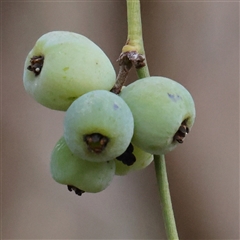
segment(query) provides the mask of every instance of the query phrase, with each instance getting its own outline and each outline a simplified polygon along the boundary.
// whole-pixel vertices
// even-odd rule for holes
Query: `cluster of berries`
[[[103,190],[108,186],[115,175],[124,175],[132,171],[143,169],[152,162],[154,154],[164,154],[174,149],[178,144],[182,142],[194,123],[195,117],[195,106],[191,95],[181,84],[168,78],[156,76],[149,77],[138,80],[121,89],[120,93],[116,94],[111,91],[116,81],[116,74],[110,60],[98,46],[86,37],[79,34],[65,31],[54,31],[45,34],[38,39],[35,45],[28,55],[25,62],[23,80],[26,91],[39,103],[46,107],[55,110],[65,111],[63,136],[57,142],[52,152],[50,166],[53,179],[59,183],[67,185],[69,190],[79,195],[85,192],[97,193]]]

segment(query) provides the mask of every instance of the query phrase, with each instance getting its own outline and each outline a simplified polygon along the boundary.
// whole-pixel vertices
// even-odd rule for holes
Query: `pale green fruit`
[[[105,90],[94,90],[83,95],[73,102],[66,112],[64,123],[64,136],[69,147],[74,154],[86,160],[99,162],[102,161],[107,161],[115,158],[123,153],[130,143],[133,135],[134,123],[132,114],[128,106],[124,101],[124,100],[117,95]]]
[[[177,82],[164,77],[147,77],[134,82],[122,89],[120,96],[123,98],[130,108],[134,117],[134,133],[132,143],[146,151],[153,154],[164,154],[174,149],[180,141],[181,143],[191,128],[195,119],[195,107],[193,99],[187,89]]]
[[[86,37],[76,33],[65,31],[54,31],[45,34],[38,39],[33,48],[29,53],[25,61],[23,79],[24,86],[27,92],[39,103],[51,109],[60,110],[65,111],[75,99],[87,92],[99,89],[110,90],[116,82],[116,73],[110,61],[104,52],[94,43]]]
[[[57,143],[54,148],[52,152],[50,166],[51,174],[54,180],[59,183],[62,184],[75,187],[82,191],[94,193],[99,192],[105,189],[109,185],[113,178],[115,174],[115,164],[114,160],[99,163],[86,161],[74,155],[70,150],[66,144],[64,137],[62,137]]]
[[[116,170],[115,174],[118,175],[125,175],[131,172],[143,169],[150,165],[153,160],[153,155],[144,151],[133,144],[133,155],[135,156],[136,160],[133,164],[129,166],[120,161],[116,159],[115,160],[116,166]]]

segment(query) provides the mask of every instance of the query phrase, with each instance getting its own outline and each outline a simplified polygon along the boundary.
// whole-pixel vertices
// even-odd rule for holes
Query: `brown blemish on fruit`
[[[38,76],[40,73],[43,66],[44,61],[44,57],[42,56],[33,56],[30,60],[30,65],[26,68],[30,71],[34,72],[35,76]]]
[[[186,136],[189,132],[189,129],[186,124],[186,120],[184,120],[181,124],[178,130],[175,135],[174,134],[173,140],[178,142],[179,143],[183,143]]]
[[[92,134],[86,135],[84,136],[84,140],[86,143],[90,151],[98,154],[102,152],[106,147],[109,141],[109,139],[101,134],[99,133],[94,133]]]
[[[76,187],[71,185],[67,185],[68,190],[70,191],[74,191],[76,195],[77,195],[81,196],[85,191],[82,190]]]

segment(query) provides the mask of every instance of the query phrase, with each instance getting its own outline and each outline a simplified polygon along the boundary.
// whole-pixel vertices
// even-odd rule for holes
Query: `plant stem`
[[[155,169],[158,185],[160,194],[160,198],[162,207],[164,221],[166,232],[168,239],[174,240],[179,239],[178,236],[176,225],[174,217],[174,213],[173,211],[170,193],[168,181],[167,170],[166,168],[165,157],[164,155],[154,155],[154,159]]]
[[[127,11],[128,31],[128,35],[126,44],[123,48],[123,51],[136,51],[140,54],[142,54],[145,56],[144,44],[143,44],[142,23],[141,18],[140,1],[138,0],[127,0]],[[141,68],[137,69],[137,72],[138,78],[142,78],[150,76],[150,75],[146,59],[145,60],[145,66]]]
[[[145,56],[145,66],[139,69],[136,69],[137,73],[139,79],[151,76],[150,75],[146,59],[143,40],[142,27],[141,17],[140,0],[127,0],[127,7],[128,29],[128,36],[126,44],[123,48],[123,52],[132,51],[136,51],[141,54]],[[171,198],[168,181],[166,166],[165,159],[165,155],[155,155],[154,158],[155,169],[158,185],[159,190],[162,209],[163,213],[164,223],[166,231],[167,236],[169,240],[175,240],[179,239],[178,236],[172,205]]]

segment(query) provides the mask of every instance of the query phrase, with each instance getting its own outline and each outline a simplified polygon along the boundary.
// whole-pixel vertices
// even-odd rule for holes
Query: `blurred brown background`
[[[127,34],[126,9],[125,1],[76,1],[72,2],[44,1],[28,1],[2,2],[2,71],[2,183],[2,239],[166,239],[162,218],[158,192],[153,164],[143,171],[134,173],[124,177],[115,177],[111,185],[103,192],[96,194],[84,194],[81,198],[67,191],[66,187],[55,183],[51,178],[49,170],[49,160],[52,149],[64,131],[62,125],[64,113],[50,110],[39,105],[25,92],[22,82],[23,65],[27,54],[41,35],[51,30],[67,30],[77,32],[87,36],[101,47],[109,57],[117,72],[118,68],[116,61],[125,42]],[[160,75],[174,79],[184,85],[192,94],[196,104],[197,116],[195,124],[185,143],[172,152],[166,155],[168,172],[173,203],[180,239],[239,239],[239,18],[239,2],[224,2],[142,1],[142,17],[145,48],[151,75]],[[136,80],[136,73],[132,72],[127,82]]]

